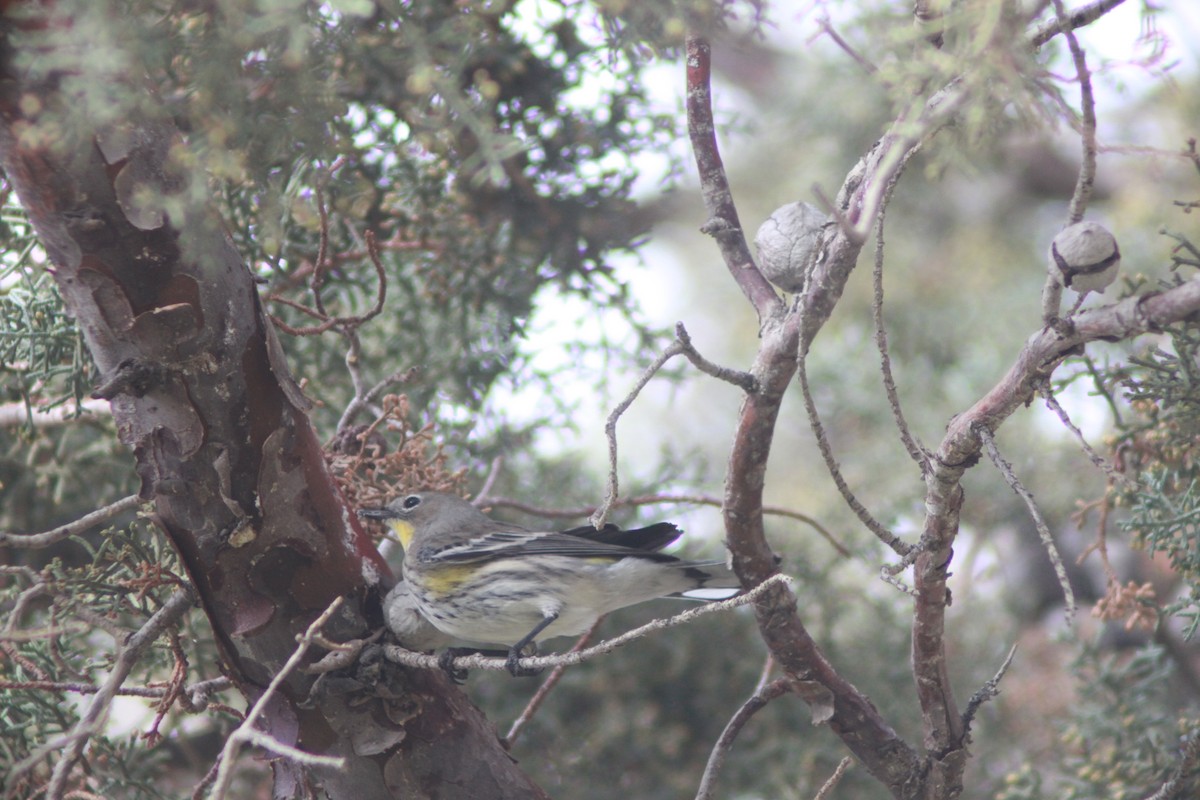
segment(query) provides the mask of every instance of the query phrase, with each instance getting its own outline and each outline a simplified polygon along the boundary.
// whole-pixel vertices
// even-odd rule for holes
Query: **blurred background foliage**
[[[368,311],[379,285],[366,240],[373,234],[387,288],[386,311],[350,335],[336,325],[319,335],[282,336],[292,369],[314,401],[317,432],[332,442],[357,381],[405,394],[405,434],[425,429],[470,491],[492,474],[491,494],[557,509],[597,502],[603,489],[604,418],[683,319],[706,357],[744,369],[757,348],[757,324],[706,237],[682,119],[680,46],[689,28],[714,36],[722,148],[747,232],[782,203],[833,195],[848,170],[913,96],[964,72],[974,102],[909,165],[886,217],[885,318],[898,387],[914,434],[933,447],[950,418],[1001,378],[1026,338],[1039,328],[1045,248],[1065,219],[1079,158],[1070,120],[1079,94],[1061,40],[1035,53],[1021,47],[1017,4],[986,0],[955,4],[941,49],[928,48],[905,3],[597,2],[336,0],[83,0],[56,4],[75,21],[52,34],[75,38],[65,57],[82,114],[116,123],[162,104],[177,122],[271,313],[293,329]],[[948,656],[961,703],[994,673],[1012,644],[1020,644],[1012,670],[976,722],[968,798],[1143,797],[1169,776],[1196,724],[1197,436],[1197,329],[1186,326],[1135,342],[1092,347],[1057,373],[1057,396],[1090,441],[1136,483],[1107,478],[1041,402],[1006,423],[997,441],[1053,526],[1084,610],[1068,629],[1053,574],[1023,505],[989,465],[971,470],[952,582]],[[760,679],[765,651],[746,612],[676,628],[570,672],[514,746],[514,755],[554,796],[674,798],[693,793],[713,740]],[[43,531],[137,490],[131,456],[119,446],[104,408],[86,403],[95,376],[20,210],[6,193],[0,232],[0,403],[15,412],[0,429],[0,530]],[[1200,175],[1179,153],[1197,132],[1197,37],[1160,32],[1200,30],[1186,3],[1135,4],[1080,34],[1097,82],[1102,153],[1092,213],[1119,237],[1127,292],[1194,275]],[[768,501],[812,515],[854,554],[847,560],[797,520],[769,517],[768,535],[797,583],[804,621],[830,658],[911,742],[921,741],[909,663],[910,601],[876,577],[885,556],[842,503],[817,455],[797,391],[785,404],[768,481]],[[809,359],[810,382],[846,479],[876,516],[905,535],[920,530],[922,486],[891,425],[872,336],[870,258],[867,253]],[[146,583],[145,564],[176,566],[151,524],[132,518],[47,550],[0,549],[0,607],[31,631],[96,629],[95,620],[134,629],[170,591],[170,580]],[[718,496],[739,394],[677,366],[651,383],[619,425],[623,495],[673,491]],[[846,751],[788,696],[762,710],[740,735],[720,782],[731,797],[812,798]],[[155,750],[135,738],[153,724],[153,701],[129,699],[96,754],[122,797],[177,797],[204,774],[230,716],[168,714]],[[6,640],[0,679],[94,682],[112,658],[112,637],[81,633]],[[2,692],[5,768],[72,723],[80,703],[30,687]],[[504,731],[536,689],[537,682],[474,674],[466,689]],[[718,511],[665,504],[618,514],[618,523],[670,516],[689,528],[688,552],[720,554]],[[210,637],[195,614],[178,636],[189,682],[215,677]],[[615,613],[601,628],[611,634],[672,609],[667,601]],[[862,770],[851,769],[834,796],[874,798],[885,794]],[[180,659],[166,646],[144,667],[143,683],[166,680]],[[1106,621],[1088,615],[1115,584],[1152,590],[1126,594]],[[123,96],[113,75],[144,75],[154,98]],[[1111,575],[1095,553],[1075,564],[1103,527]],[[1141,610],[1157,627],[1125,627]]]

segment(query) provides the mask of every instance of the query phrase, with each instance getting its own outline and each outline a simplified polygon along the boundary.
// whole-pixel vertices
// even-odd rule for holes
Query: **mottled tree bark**
[[[141,498],[153,504],[155,520],[181,555],[220,644],[223,669],[249,699],[255,698],[296,647],[295,637],[338,595],[348,600],[324,631],[334,641],[363,636],[379,621],[378,597],[392,575],[347,509],[326,465],[302,395],[291,378],[251,277],[205,197],[204,183],[180,166],[186,143],[165,115],[154,119],[154,100],[146,95],[116,124],[92,125],[79,94],[88,76],[57,69],[38,72],[27,55],[55,56],[55,28],[36,18],[15,18],[33,4],[3,3],[0,7],[0,162],[47,250],[55,278],[102,374],[99,393],[111,401],[120,438],[135,454]],[[295,673],[271,704],[265,728],[276,739],[316,753],[345,756],[346,769],[316,775],[331,797],[360,799],[401,797],[490,798],[543,796],[500,747],[490,723],[439,673],[386,668],[374,685],[359,685],[355,694],[311,693],[314,676]],[[302,796],[312,776],[284,758],[274,763],[277,797]]]

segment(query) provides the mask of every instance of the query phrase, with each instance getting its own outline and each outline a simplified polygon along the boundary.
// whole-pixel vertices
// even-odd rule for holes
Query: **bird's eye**
[[[412,509],[421,504],[421,497],[418,495],[409,495],[403,500],[402,505],[405,510]]]

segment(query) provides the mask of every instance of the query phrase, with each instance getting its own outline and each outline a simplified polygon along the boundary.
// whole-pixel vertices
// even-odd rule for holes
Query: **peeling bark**
[[[256,697],[296,647],[295,637],[338,595],[349,600],[324,631],[333,640],[361,637],[380,622],[379,595],[392,578],[388,569],[347,509],[326,466],[302,396],[287,371],[251,276],[204,196],[202,180],[191,181],[175,155],[187,147],[169,120],[135,116],[153,105],[148,97],[120,125],[97,128],[77,109],[87,106],[66,92],[68,73],[35,71],[19,58],[38,46],[42,55],[56,47],[40,19],[0,19],[0,161],[48,252],[57,284],[104,377],[99,392],[110,400],[120,439],[134,452],[142,499],[153,502],[156,521],[181,555],[219,642],[224,670],[248,699]],[[318,775],[330,797],[362,799],[401,797],[543,797],[500,747],[490,723],[439,673],[382,669],[376,685],[365,686],[354,695],[310,694],[315,678],[297,672],[271,704],[265,728],[278,740],[317,753],[346,756],[347,769]],[[290,762],[277,758],[275,797],[306,796],[311,778]]]

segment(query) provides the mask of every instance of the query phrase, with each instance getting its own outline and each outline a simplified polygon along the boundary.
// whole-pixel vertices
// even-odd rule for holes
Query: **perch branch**
[[[707,614],[728,610],[754,602],[769,591],[782,584],[789,584],[794,580],[782,573],[777,575],[743,594],[726,600],[708,603],[670,617],[655,620],[618,636],[586,648],[555,655],[525,657],[518,660],[520,668],[534,670],[563,666],[576,666],[601,655],[605,655],[626,644],[650,633],[684,624]],[[384,653],[390,660],[406,666],[427,669],[445,669],[440,656],[412,652],[395,645],[384,645]],[[507,658],[471,654],[450,659],[450,667],[455,670],[466,669],[507,670]]]

